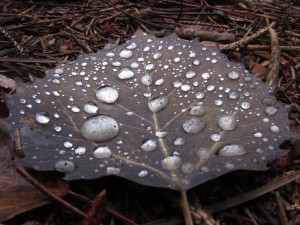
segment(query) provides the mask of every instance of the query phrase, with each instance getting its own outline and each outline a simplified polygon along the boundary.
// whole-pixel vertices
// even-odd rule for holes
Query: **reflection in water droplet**
[[[121,172],[120,168],[115,167],[111,166],[106,168],[106,173],[110,175],[117,175]]]
[[[237,126],[237,121],[235,115],[230,115],[230,114],[228,115],[220,116],[218,119],[218,126],[222,129],[227,131],[234,130]]]
[[[145,141],[144,142],[141,146],[142,150],[147,151],[154,151],[157,147],[156,141],[151,139],[149,139]]]
[[[168,156],[164,158],[161,162],[161,165],[163,169],[168,170],[175,170],[179,168],[181,166],[182,162],[181,158],[179,156],[175,155],[171,156]]]
[[[194,118],[196,117],[189,119],[185,120],[185,121],[182,126],[185,132],[190,134],[194,134],[202,132],[204,129],[206,124],[205,121],[200,119],[201,118]]]
[[[227,74],[227,75],[229,78],[234,80],[239,79],[240,75],[239,73],[235,71],[232,71]]]
[[[48,124],[50,120],[49,114],[46,112],[38,112],[40,113],[36,113],[35,118],[38,123],[43,124]]]
[[[168,103],[168,98],[163,96],[159,97],[153,99],[148,102],[148,107],[150,110],[150,111],[155,113],[158,112],[164,108]]]
[[[131,70],[127,68],[123,68],[125,69],[122,69],[120,73],[118,75],[119,78],[123,80],[132,78],[134,76],[134,72]]]
[[[133,55],[132,51],[131,51],[127,49],[123,49],[119,54],[119,56],[126,59],[131,58],[132,54]]]
[[[138,174],[139,175],[137,176],[142,178],[147,176],[148,175],[148,171],[146,170],[140,170]]]
[[[153,77],[150,75],[147,74],[141,77],[141,83],[144,85],[148,86],[152,84],[153,82]]]
[[[272,116],[276,114],[278,110],[276,107],[270,106],[266,108],[264,109],[266,110],[264,110],[267,115]]]
[[[114,137],[118,134],[119,130],[119,126],[116,120],[113,118],[109,116],[103,115],[97,115],[89,117],[85,120],[81,127],[80,131],[83,137],[89,140],[94,141],[106,141]]]
[[[98,111],[98,105],[97,107],[96,103],[92,102],[87,102],[84,106],[83,110],[87,113],[90,114],[96,114]]]
[[[188,112],[189,115],[198,116],[203,116],[206,112],[206,110],[202,103],[198,103],[198,104],[191,106],[191,107]]]
[[[181,146],[185,144],[186,143],[185,140],[181,137],[179,137],[175,139],[173,143],[173,144],[177,146]]]
[[[191,174],[193,171],[195,167],[194,164],[193,164],[189,162],[186,162],[182,164],[181,171],[186,174]]]
[[[67,160],[60,160],[56,162],[54,166],[54,169],[57,171],[65,173],[71,172],[75,170],[75,165],[73,161]]]
[[[96,97],[99,101],[107,103],[112,103],[116,102],[119,96],[118,90],[116,88],[109,86],[103,86],[105,87],[101,87],[96,93]]]
[[[82,146],[77,146],[75,149],[75,154],[80,155],[81,155],[85,154],[86,150],[86,148]]]
[[[219,155],[222,156],[234,156],[243,155],[247,153],[247,152],[244,147],[245,146],[234,144],[230,144],[232,145],[227,145],[221,148],[218,152]]]
[[[112,153],[110,149],[106,146],[101,146],[99,147],[98,147],[94,150],[93,154],[95,158],[102,159],[108,158],[110,157]]]

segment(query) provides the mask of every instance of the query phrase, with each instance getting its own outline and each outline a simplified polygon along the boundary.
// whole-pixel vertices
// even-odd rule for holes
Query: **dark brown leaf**
[[[20,84],[14,96],[7,96],[6,101],[12,114],[3,124],[12,123],[21,129],[21,141],[26,156],[23,160],[24,165],[39,170],[57,170],[66,173],[65,179],[92,179],[109,175],[121,176],[142,184],[177,189],[188,189],[213,178],[234,170],[266,170],[266,163],[284,154],[278,145],[292,136],[288,128],[289,123],[284,106],[268,93],[269,87],[249,73],[242,64],[228,61],[216,48],[202,47],[198,42],[180,39],[174,34],[161,39],[138,32],[127,43],[89,55],[81,55],[76,61],[69,64],[60,65],[55,69],[50,71],[46,78],[37,80],[32,84]]]

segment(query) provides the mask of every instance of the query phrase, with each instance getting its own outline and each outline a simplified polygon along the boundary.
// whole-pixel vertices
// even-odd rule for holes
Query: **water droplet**
[[[119,78],[123,80],[132,78],[134,76],[134,72],[131,70],[127,68],[123,68],[125,69],[122,69],[120,73],[118,75]]]
[[[150,47],[149,46],[145,46],[147,47],[144,47],[143,51],[146,52],[150,51]]]
[[[198,104],[191,106],[191,107],[188,112],[189,115],[198,116],[203,116],[206,112],[206,110],[202,103],[198,103]]]
[[[53,80],[52,78],[52,83],[56,84],[60,84],[60,80],[55,78]]]
[[[195,93],[195,97],[198,99],[202,99],[206,96],[205,95],[203,92],[199,91],[200,92]]]
[[[113,62],[112,61],[112,65],[116,67],[117,67],[121,66],[121,62],[117,61]]]
[[[166,136],[167,134],[167,132],[165,131],[158,131],[157,130],[156,135],[158,138],[162,138]]]
[[[210,156],[209,149],[201,147],[201,148],[198,149],[196,153],[200,160],[204,160],[209,158]]]
[[[226,131],[228,131],[236,129],[237,125],[237,121],[235,115],[223,115],[225,116],[220,116],[218,119],[218,126],[222,129]]]
[[[20,99],[19,102],[21,104],[25,104],[26,102],[26,100],[24,99]]]
[[[195,167],[194,164],[193,164],[189,162],[186,162],[182,164],[181,171],[186,174],[191,174],[193,171]]]
[[[139,64],[136,62],[132,62],[130,66],[131,66],[131,68],[135,69],[139,67]]]
[[[234,156],[243,155],[247,153],[247,152],[244,147],[244,146],[236,144],[230,144],[232,145],[227,145],[221,148],[218,152],[219,155],[222,156]]]
[[[177,80],[176,79],[173,83],[173,85],[176,89],[177,88],[181,87],[182,83],[181,81]]]
[[[71,106],[71,111],[75,113],[79,113],[80,112],[80,108],[76,105],[72,105],[74,106]]]
[[[87,113],[90,114],[96,114],[98,111],[98,105],[97,107],[96,103],[92,102],[87,102],[84,106],[83,110]]]
[[[227,162],[226,161],[225,166],[228,170],[233,170],[235,167],[235,165],[231,163]]]
[[[228,93],[228,97],[233,100],[238,99],[239,96],[237,92],[233,91]]]
[[[165,108],[168,103],[168,98],[163,96],[155,98],[148,102],[148,107],[150,110],[150,111],[155,113],[158,112],[164,108]]]
[[[207,73],[204,73],[200,76],[205,80],[207,80],[211,78],[210,74],[206,72]]]
[[[64,69],[58,68],[56,69],[55,69],[54,73],[57,74],[63,74],[64,71],[62,70]]]
[[[179,168],[181,166],[182,162],[181,158],[179,156],[175,155],[171,156],[168,156],[164,158],[161,162],[161,165],[163,169],[168,170],[175,170]]]
[[[215,142],[218,142],[221,138],[222,137],[218,134],[212,134],[210,137],[211,140]]]
[[[89,140],[96,141],[106,141],[114,137],[118,134],[119,130],[119,126],[116,120],[113,118],[109,116],[103,115],[96,115],[88,118],[84,122],[80,130],[83,137]]]
[[[36,113],[35,118],[38,123],[43,124],[48,124],[50,120],[49,114],[46,112],[38,112],[40,113]]]
[[[185,144],[186,143],[185,140],[181,137],[179,137],[175,139],[173,143],[173,144],[177,146],[181,146]]]
[[[246,110],[250,108],[251,106],[250,102],[242,102],[241,104],[241,108]]]
[[[65,143],[64,141],[64,147],[67,148],[72,148],[73,146],[73,145],[70,141],[66,141]]]
[[[66,173],[71,172],[75,170],[75,165],[73,161],[67,160],[60,160],[56,162],[54,166],[55,170],[61,172]]]
[[[123,49],[119,54],[119,56],[126,59],[131,58],[133,54],[132,51],[131,51],[128,49]]]
[[[86,148],[82,146],[77,146],[75,149],[75,154],[80,155],[81,155],[85,154],[86,150]]]
[[[147,176],[148,175],[148,171],[146,170],[140,170],[138,174],[139,175],[137,176],[142,178]]]
[[[112,52],[107,52],[106,55],[108,57],[114,57],[116,55]]]
[[[193,64],[196,65],[200,65],[200,60],[197,59],[193,61]]]
[[[189,91],[191,88],[192,87],[188,84],[185,84],[181,85],[181,90],[185,92]]]
[[[147,141],[146,139],[142,145],[141,144],[141,149],[145,151],[153,151],[157,148],[157,144],[155,140],[149,139]]]
[[[220,106],[223,105],[223,101],[219,99],[218,99],[214,101],[214,103],[216,106]]]
[[[147,74],[141,77],[141,82],[143,85],[150,86],[153,82],[153,77],[151,75]]]
[[[252,136],[257,137],[262,137],[262,133],[260,132],[256,132],[252,134],[254,135]]]
[[[129,111],[125,113],[127,114],[125,115],[129,116],[133,116],[134,114],[134,112]]]
[[[227,76],[231,79],[235,80],[239,79],[240,75],[239,73],[235,71],[232,71],[228,73]]]
[[[185,76],[187,77],[185,78],[190,78],[188,79],[195,77],[196,73],[193,71],[188,71]]]
[[[107,146],[99,146],[101,147],[97,147],[94,151],[93,154],[95,158],[102,159],[108,158],[111,157],[112,152],[111,151]]]
[[[159,86],[163,84],[164,83],[164,79],[162,78],[160,78],[155,81],[155,85],[158,85]]]
[[[270,106],[266,108],[264,109],[266,110],[264,110],[267,115],[272,116],[276,114],[278,110],[276,107]]]
[[[215,85],[211,84],[212,85],[208,85],[207,88],[208,91],[213,91],[215,89]]]
[[[119,96],[118,90],[116,88],[109,86],[103,86],[105,87],[101,87],[96,93],[96,96],[99,101],[107,103],[112,103],[116,102]]]
[[[120,174],[121,171],[120,168],[115,167],[111,166],[106,168],[106,173],[110,175],[116,175]]]
[[[133,42],[129,45],[125,47],[130,50],[137,48],[135,47],[137,47],[136,43]]]
[[[182,125],[182,126],[185,132],[191,134],[196,134],[202,132],[204,129],[206,124],[204,120],[199,119],[201,118],[197,118],[193,117],[195,118],[187,119]]]
[[[54,129],[56,132],[60,132],[62,128],[61,126],[56,126],[55,124]]]
[[[160,59],[162,55],[160,52],[157,52],[153,54],[153,58],[156,59]]]
[[[280,132],[280,128],[278,126],[274,125],[273,124],[270,128],[271,131],[275,133],[279,133]]]
[[[155,65],[153,64],[148,64],[146,65],[145,66],[145,70],[149,71],[155,69]]]
[[[196,57],[196,53],[194,52],[190,52],[189,57],[193,58]]]

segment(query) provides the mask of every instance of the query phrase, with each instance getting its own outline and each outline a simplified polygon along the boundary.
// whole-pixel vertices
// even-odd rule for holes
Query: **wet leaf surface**
[[[32,84],[19,84],[16,94],[5,97],[11,116],[1,124],[6,130],[10,124],[14,124],[14,128],[20,127],[22,145],[25,155],[23,162],[25,166],[44,171],[55,170],[66,173],[65,179],[92,179],[109,175],[117,175],[142,184],[177,189],[188,189],[221,175],[237,169],[254,170],[265,170],[268,162],[286,153],[277,146],[292,135],[288,128],[289,123],[285,107],[267,92],[271,89],[245,70],[244,65],[228,61],[216,48],[205,48],[195,41],[180,40],[175,34],[161,39],[138,31],[127,43],[111,48],[107,48],[90,55],[81,55],[75,62],[61,65],[50,71],[46,78],[37,80]]]

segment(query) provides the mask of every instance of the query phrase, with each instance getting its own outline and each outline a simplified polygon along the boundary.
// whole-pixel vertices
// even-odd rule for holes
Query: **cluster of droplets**
[[[59,155],[66,155],[69,149],[73,152],[71,157],[58,160],[53,167],[59,172],[71,172],[78,168],[76,159],[87,156],[91,162],[99,162],[99,168],[95,169],[96,173],[103,170],[108,174],[116,175],[121,173],[121,165],[125,162],[143,160],[139,165],[150,163],[153,167],[159,166],[165,173],[179,171],[177,176],[189,175],[198,169],[203,174],[212,171],[205,163],[210,159],[224,157],[222,166],[228,170],[234,170],[244,155],[251,154],[251,150],[255,145],[255,154],[261,155],[267,151],[274,149],[274,145],[270,142],[271,136],[278,136],[276,140],[281,138],[283,126],[275,120],[279,107],[275,100],[267,95],[267,88],[253,77],[241,65],[227,61],[217,50],[198,46],[196,50],[190,42],[179,39],[174,36],[163,40],[139,33],[128,42],[118,47],[103,50],[97,54],[82,57],[72,64],[66,64],[54,70],[52,76],[43,87],[51,105],[56,110],[55,102],[49,98],[66,99],[63,103],[64,109],[54,113],[39,111],[35,113],[35,121],[42,127],[49,125],[59,134],[65,132],[67,125],[61,121],[61,116],[67,109],[76,120],[81,137],[93,144],[80,143],[77,147],[72,141],[65,141],[63,145],[64,150],[58,149]],[[27,107],[20,109],[19,114],[26,116],[27,110],[33,110],[35,104],[43,105],[44,94],[40,91],[32,95],[32,100],[20,98],[19,103]],[[152,170],[140,167],[136,172],[138,178],[154,176]],[[127,128],[139,131],[140,136],[130,137]],[[160,158],[151,161],[151,154],[158,154]],[[243,141],[239,129],[246,133]],[[76,133],[67,133],[69,140]],[[214,170],[221,174],[223,170],[219,167]],[[255,123],[264,124],[256,127]],[[234,162],[233,158],[240,160]],[[135,149],[127,149],[128,146]]]

